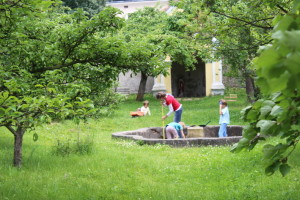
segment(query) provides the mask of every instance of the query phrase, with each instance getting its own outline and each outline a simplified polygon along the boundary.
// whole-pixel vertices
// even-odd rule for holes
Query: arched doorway
[[[206,95],[206,85],[205,68],[205,64],[204,62],[200,60],[197,64],[195,70],[186,71],[185,66],[179,64],[179,63],[174,62],[172,63],[171,74],[172,94],[176,97],[202,97]]]

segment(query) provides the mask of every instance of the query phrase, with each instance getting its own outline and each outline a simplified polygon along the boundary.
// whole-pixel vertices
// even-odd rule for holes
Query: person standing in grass
[[[181,117],[183,109],[182,108],[182,104],[181,104],[170,94],[161,93],[157,93],[156,98],[162,102],[162,105],[170,107],[169,108],[169,112],[164,116],[162,116],[162,120],[164,120],[168,117],[174,112],[175,112],[174,117],[174,122],[176,122],[177,123],[181,121]]]
[[[219,137],[227,137],[227,126],[230,122],[230,118],[228,106],[226,101],[224,100],[220,100],[219,103],[219,110],[220,118],[219,122],[220,126],[218,134]]]

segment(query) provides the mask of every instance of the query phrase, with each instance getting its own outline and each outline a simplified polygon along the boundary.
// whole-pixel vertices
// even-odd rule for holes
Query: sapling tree
[[[258,142],[262,140],[268,140],[273,137],[277,138],[276,143],[272,142],[265,144],[263,150],[266,167],[265,172],[268,175],[272,175],[275,171],[279,170],[284,177],[290,171],[290,167],[288,163],[288,159],[298,144],[300,139],[300,82],[300,55],[300,1],[294,1],[294,8],[284,16],[278,15],[274,21],[275,27],[272,35],[273,43],[261,48],[259,57],[255,58],[253,62],[257,75],[257,83],[263,92],[263,97],[250,106],[242,110],[243,118],[249,124],[244,128],[243,137],[239,143],[234,146],[232,151],[237,152],[244,149],[251,150],[255,147]]]
[[[97,97],[113,85],[117,78],[119,73],[131,70],[135,71],[136,65],[133,58],[139,53],[139,49],[134,51],[128,47],[126,42],[116,37],[115,32],[122,27],[124,23],[123,19],[115,16],[120,12],[113,8],[108,8],[89,19],[81,9],[71,14],[60,14],[55,10],[60,9],[60,1],[34,0],[21,1],[13,0],[11,1],[0,1],[0,122],[0,126],[5,127],[14,135],[14,157],[13,162],[14,166],[21,166],[22,160],[22,147],[23,135],[29,130],[42,123],[49,122],[54,118],[58,120],[68,118],[82,119],[93,116],[99,111],[101,102],[97,102]],[[154,59],[149,59],[149,63],[157,61]]]

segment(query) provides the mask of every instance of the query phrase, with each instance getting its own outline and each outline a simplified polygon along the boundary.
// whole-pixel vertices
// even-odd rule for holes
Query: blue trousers
[[[227,133],[227,124],[226,123],[222,123],[220,126],[218,134],[219,137],[227,137],[228,136]]]
[[[178,133],[179,138],[183,138],[183,136],[180,130],[177,130],[177,135]]]
[[[179,110],[175,111],[174,116],[174,122],[178,123],[179,122],[181,121],[182,110],[183,112],[182,106]]]

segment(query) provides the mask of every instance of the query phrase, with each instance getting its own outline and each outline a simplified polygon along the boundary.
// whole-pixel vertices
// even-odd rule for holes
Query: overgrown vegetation
[[[90,154],[93,152],[94,144],[94,137],[95,136],[91,135],[82,134],[81,131],[77,125],[78,129],[76,130],[71,130],[71,133],[67,134],[61,134],[56,136],[56,142],[52,149],[52,154],[58,156],[62,156],[64,157],[73,154],[83,155]]]

